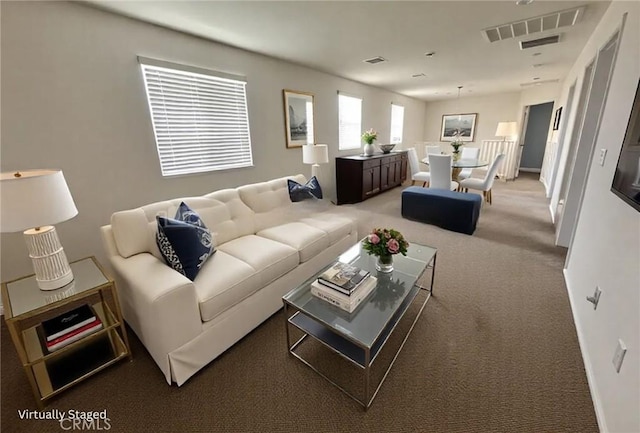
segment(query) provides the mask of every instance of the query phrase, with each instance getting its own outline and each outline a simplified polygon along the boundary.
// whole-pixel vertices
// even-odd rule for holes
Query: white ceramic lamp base
[[[45,226],[38,229],[31,229],[24,231],[25,239],[30,257],[31,257],[38,285],[41,290],[54,290],[62,287],[73,281],[73,275],[66,256],[55,229],[53,226]]]

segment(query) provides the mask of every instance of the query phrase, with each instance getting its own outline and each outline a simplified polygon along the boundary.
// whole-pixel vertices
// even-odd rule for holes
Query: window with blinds
[[[180,175],[253,166],[246,97],[246,82],[244,78],[149,59],[139,58],[142,69],[161,168],[163,176]]]
[[[339,92],[338,97],[339,133],[339,150],[361,148],[361,115],[362,99],[340,93]]]
[[[391,104],[391,112],[390,143],[395,144],[399,144],[402,142],[403,134],[404,112],[404,107],[399,105]]]

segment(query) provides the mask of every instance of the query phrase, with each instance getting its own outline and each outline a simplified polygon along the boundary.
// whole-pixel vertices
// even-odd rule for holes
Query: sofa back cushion
[[[203,220],[214,235],[214,242],[218,245],[246,235],[254,234],[256,230],[255,223],[255,213],[241,199],[237,189],[224,189],[207,194],[203,197],[223,204],[226,210],[226,214],[215,217],[213,221]]]
[[[237,188],[241,199],[246,204],[256,213],[263,213],[287,206],[292,202],[289,196],[287,180],[291,179],[301,184],[306,184],[306,178],[300,174],[295,176],[285,177],[269,181],[245,185]]]
[[[181,202],[185,202],[188,206],[199,214],[202,220],[211,232],[214,245],[218,245],[236,237],[254,233],[255,227],[253,219],[253,213],[240,199],[236,190],[221,190],[203,197],[195,197],[181,198],[154,203],[138,208],[114,213],[111,218],[111,223],[117,249],[121,256],[126,257],[145,252],[151,253],[159,259],[163,260],[155,240],[157,229],[156,216],[173,218]]]
[[[272,180],[265,182],[251,184],[239,187],[237,190],[242,201],[255,212],[255,228],[256,232],[281,224],[293,221],[296,217],[292,211],[292,203],[289,195],[287,179],[292,179],[299,183],[305,184],[307,179],[302,175],[297,175]]]

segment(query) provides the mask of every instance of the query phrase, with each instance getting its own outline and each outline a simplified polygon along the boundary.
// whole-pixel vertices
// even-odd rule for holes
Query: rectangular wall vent
[[[585,5],[576,8],[560,11],[545,15],[509,23],[496,25],[482,30],[483,36],[490,42],[496,42],[502,40],[516,38],[542,32],[576,25],[581,19],[587,6]]]
[[[364,62],[368,63],[373,64],[381,63],[387,61],[385,58],[378,56],[376,57],[364,60]]]
[[[552,36],[542,38],[519,42],[521,50],[526,49],[537,47],[545,45],[558,43],[561,35],[554,35]]]

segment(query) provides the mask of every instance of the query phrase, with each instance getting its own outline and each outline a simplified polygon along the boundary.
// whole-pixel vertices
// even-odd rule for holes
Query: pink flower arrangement
[[[370,234],[363,240],[363,249],[376,256],[388,256],[400,253],[405,256],[409,245],[409,244],[400,232],[393,229],[374,228]]]

